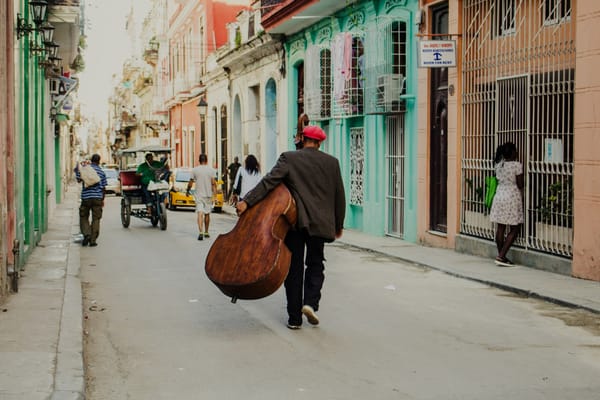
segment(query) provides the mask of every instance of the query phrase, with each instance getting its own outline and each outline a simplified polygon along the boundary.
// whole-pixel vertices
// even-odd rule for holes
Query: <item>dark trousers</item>
[[[324,238],[309,236],[306,232],[294,231],[290,230],[286,236],[285,243],[292,253],[290,269],[284,284],[286,292],[287,302],[287,309],[289,317],[289,323],[296,325],[302,324],[302,318],[301,309],[303,305],[311,305],[316,312],[319,307],[319,302],[321,298],[321,291],[324,280]],[[305,254],[306,248],[306,258],[304,258]]]
[[[147,206],[151,206],[152,204],[152,199],[149,191],[148,190],[148,184],[143,184],[141,185],[143,196],[143,200]]]
[[[80,220],[80,229],[82,234],[90,239],[90,243],[95,243],[99,235],[100,225],[100,219],[102,218],[103,206],[103,199],[86,199],[81,201],[79,212]],[[90,213],[91,211],[92,218],[91,225],[89,219]]]

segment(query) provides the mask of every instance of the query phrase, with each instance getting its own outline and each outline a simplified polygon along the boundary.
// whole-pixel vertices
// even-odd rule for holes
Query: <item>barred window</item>
[[[515,33],[515,19],[516,11],[515,0],[496,0],[495,5],[495,36],[505,36],[510,35]]]
[[[364,40],[362,36],[354,35],[349,32],[344,32],[337,35],[334,40],[332,46],[333,70],[333,86],[334,114],[337,116],[349,116],[360,115],[364,113],[364,91],[366,74],[365,67],[365,57]]]
[[[320,120],[329,118],[331,114],[332,73],[331,72],[331,50],[318,46],[311,46],[306,50],[305,67],[305,71],[306,77],[304,81],[305,112],[311,120]]]
[[[255,18],[253,13],[252,15],[250,15],[248,23],[248,40],[250,40],[255,34]]]
[[[571,14],[571,0],[544,0],[544,25],[551,25],[558,24],[566,20],[570,20]]]

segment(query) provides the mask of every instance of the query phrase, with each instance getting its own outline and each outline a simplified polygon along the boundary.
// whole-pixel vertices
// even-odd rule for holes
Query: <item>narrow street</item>
[[[81,263],[84,294],[84,354],[89,400],[109,399],[360,399],[364,398],[381,399],[596,399],[600,390],[600,331],[569,326],[563,320],[581,319],[580,312],[517,296],[478,284],[337,244],[327,246],[326,279],[318,328],[305,323],[300,331],[287,330],[283,289],[262,300],[230,302],[206,277],[202,268],[205,256],[217,233],[229,231],[235,222],[234,216],[212,214],[210,241],[196,241],[195,213],[183,210],[169,211],[167,231],[152,228],[149,222],[134,219],[127,230],[120,225],[119,197],[108,197],[105,207],[98,247],[81,249]],[[598,315],[586,314],[590,328],[598,325]]]

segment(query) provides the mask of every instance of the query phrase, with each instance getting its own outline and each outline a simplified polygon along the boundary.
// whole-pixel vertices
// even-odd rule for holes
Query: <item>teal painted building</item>
[[[310,16],[315,22],[285,39],[288,93],[289,132],[295,132],[297,119],[303,112],[308,115],[311,124],[318,124],[328,133],[328,140],[323,143],[323,150],[337,157],[340,161],[346,189],[348,207],[345,227],[378,236],[389,235],[411,241],[417,241],[417,117],[416,108],[417,68],[414,18],[418,8],[417,1],[398,0],[356,2],[331,15]]]
[[[46,194],[47,182],[46,176],[47,116],[46,110],[47,88],[44,70],[38,67],[38,60],[43,55],[31,51],[32,44],[41,42],[41,32],[30,32],[29,35],[20,38],[15,42],[18,47],[17,57],[15,61],[16,87],[17,97],[15,101],[16,114],[15,123],[15,167],[14,171],[16,212],[15,217],[15,236],[20,242],[21,263],[25,262],[31,251],[41,238],[41,234],[48,230],[48,203]],[[22,1],[18,11],[21,16],[32,24],[28,2]]]

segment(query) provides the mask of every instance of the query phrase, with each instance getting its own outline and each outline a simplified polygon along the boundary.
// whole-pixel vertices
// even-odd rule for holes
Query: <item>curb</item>
[[[538,292],[512,285],[497,282],[490,280],[478,278],[421,262],[365,247],[346,241],[342,239],[336,239],[338,243],[352,247],[363,251],[381,255],[401,261],[415,266],[421,268],[435,270],[454,277],[479,283],[516,294],[522,296],[541,300],[565,307],[584,310],[591,312],[595,314],[600,314],[600,309],[586,306],[554,297],[538,293]]]
[[[54,389],[50,400],[85,400],[85,374],[83,362],[83,322],[82,311],[83,305],[81,281],[79,276],[80,268],[80,247],[72,239],[79,231],[79,225],[77,209],[77,199],[72,206],[72,221],[67,259],[63,305],[61,315],[59,335],[56,356],[56,365],[54,377]]]

